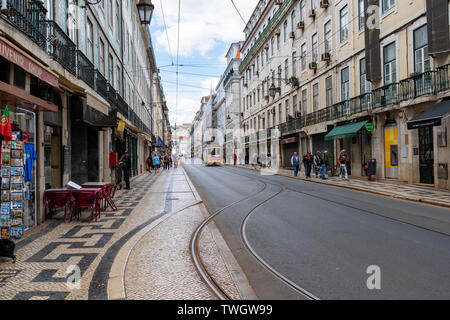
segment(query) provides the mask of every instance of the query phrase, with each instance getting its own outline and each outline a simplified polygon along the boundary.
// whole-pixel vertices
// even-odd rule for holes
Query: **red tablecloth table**
[[[89,182],[82,184],[82,188],[101,188],[102,190],[102,198],[104,201],[103,211],[107,209],[107,205],[109,204],[113,210],[117,210],[117,208],[114,203],[111,196],[108,191],[109,190],[110,190],[115,186],[111,183],[105,182]]]
[[[44,217],[44,221],[47,217],[47,208],[55,209],[65,207],[64,221],[66,219],[67,209],[70,209],[70,220],[72,220],[72,205],[75,200],[70,189],[64,188],[57,189],[49,189],[44,191],[43,200],[46,210]]]
[[[88,207],[92,204],[94,204],[93,211],[91,212],[90,223],[93,219],[93,215],[95,212],[95,219],[97,222],[97,218],[100,217],[100,213],[101,207],[100,200],[103,196],[103,192],[102,188],[83,188],[81,189],[75,189],[71,190],[72,194],[75,199],[75,207],[83,209]]]

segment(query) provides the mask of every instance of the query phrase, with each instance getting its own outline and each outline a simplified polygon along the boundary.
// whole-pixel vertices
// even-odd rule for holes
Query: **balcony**
[[[95,78],[95,91],[99,94],[105,99],[108,100],[108,83],[106,79],[101,73],[99,70],[95,70],[94,74]]]
[[[83,51],[78,50],[77,53],[77,77],[82,80],[87,84],[93,89],[95,90],[95,70],[94,66],[89,60],[82,52]]]
[[[108,83],[109,89],[114,90],[113,91],[109,91],[109,95],[113,96],[111,95],[114,93],[116,93],[115,95],[116,95],[115,105],[119,112],[125,117],[129,119],[129,107],[122,97],[117,93],[115,92],[116,91],[111,87]]]
[[[350,99],[350,114],[354,114],[366,111],[371,107],[371,100],[372,94],[373,93],[369,92]]]
[[[76,68],[76,46],[63,30],[58,26],[56,22],[52,21],[48,21],[48,34],[49,42],[48,53],[54,60],[58,62],[62,65],[70,72],[74,75],[77,75]]]
[[[435,79],[436,71],[427,71],[427,72],[416,74],[409,78],[402,80],[399,84],[399,97],[400,101],[404,101],[415,98],[420,96],[434,94],[435,92]]]
[[[44,50],[47,50],[47,25],[45,19],[47,11],[42,2],[38,0],[18,1],[20,0],[7,0],[6,5],[8,12],[6,18],[20,30],[24,33],[34,42]]]
[[[399,84],[397,83],[392,83],[376,89],[372,91],[372,108],[378,108],[383,107],[387,105],[394,104],[398,103],[400,100],[398,95],[399,89],[398,91]]]
[[[450,64],[448,64],[437,68],[436,72],[436,91],[438,92],[442,92],[447,90],[450,89],[450,77],[449,70]]]

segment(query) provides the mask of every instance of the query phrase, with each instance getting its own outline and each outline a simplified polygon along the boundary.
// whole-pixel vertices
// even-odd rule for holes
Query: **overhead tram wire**
[[[167,25],[166,23],[165,16],[163,8],[162,0],[160,0],[160,3],[162,15],[165,29],[166,36],[168,44],[169,52],[171,58],[172,66],[174,65],[173,57],[171,47],[169,38]]]
[[[179,89],[179,55],[180,35],[180,31],[181,11],[181,0],[179,0],[178,3],[178,22],[177,41],[177,51],[176,70],[176,101],[175,120],[175,132],[177,129],[177,125],[176,120],[177,122],[178,109]]]
[[[239,10],[235,4],[233,0],[231,0],[231,2],[239,15],[242,20],[245,26],[246,24],[247,26],[247,23],[244,19],[242,15]]]

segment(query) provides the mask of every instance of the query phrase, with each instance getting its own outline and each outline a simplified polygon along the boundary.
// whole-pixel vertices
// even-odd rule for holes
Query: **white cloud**
[[[181,0],[180,44],[179,51],[181,56],[189,57],[195,54],[205,55],[212,50],[220,42],[231,43],[235,41],[243,40],[243,30],[245,26],[243,22],[234,8],[231,1],[217,0]],[[153,33],[157,45],[163,48],[169,54],[169,47],[165,31],[160,2],[162,1],[164,13],[167,25],[171,50],[174,60],[177,52],[178,24],[178,1],[174,0],[160,0],[161,1],[153,1],[155,5],[155,10],[153,24],[160,29]],[[245,19],[248,19],[257,4],[257,0],[235,0],[236,5]]]
[[[181,0],[181,20],[179,53],[184,65],[190,59],[201,57],[212,58],[207,61],[226,65],[224,43],[227,51],[229,45],[234,42],[244,40],[243,30],[245,25],[229,0]],[[169,80],[172,84],[164,83],[170,114],[171,124],[188,123],[192,122],[199,108],[201,97],[210,95],[210,87],[214,90],[220,79],[216,77],[207,78],[201,77],[187,77],[180,81],[185,85],[191,85],[199,88],[180,86],[178,101],[178,107],[176,107],[176,94],[174,89],[173,76]],[[161,52],[171,53],[176,64],[178,20],[178,0],[154,0],[155,9],[151,27],[153,40],[156,48]],[[245,19],[249,18],[257,4],[258,0],[233,0]],[[170,50],[164,25],[161,7],[162,3],[168,31],[170,44]],[[195,71],[190,70],[187,72],[194,72],[207,73],[212,71],[200,71],[196,68]],[[170,76],[163,73],[163,79]]]

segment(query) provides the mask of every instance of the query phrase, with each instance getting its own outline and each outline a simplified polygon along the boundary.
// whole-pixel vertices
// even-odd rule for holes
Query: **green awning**
[[[356,137],[359,130],[360,130],[366,125],[368,121],[363,121],[361,122],[356,123],[352,123],[342,126],[336,127],[325,136],[325,141],[327,141],[339,139],[343,139]]]

